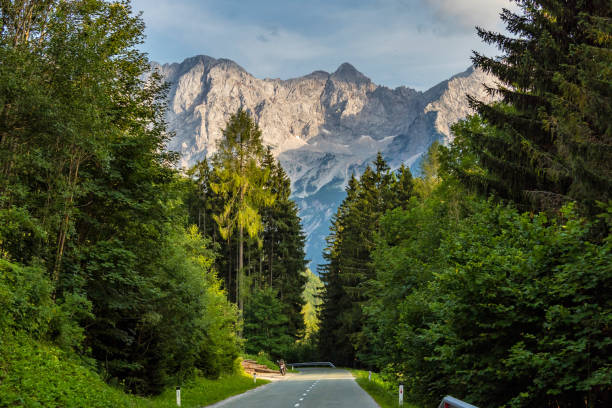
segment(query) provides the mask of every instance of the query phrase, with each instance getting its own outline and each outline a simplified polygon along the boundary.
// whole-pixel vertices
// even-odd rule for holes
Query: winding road
[[[326,407],[343,408],[375,408],[379,407],[371,397],[357,385],[351,374],[346,370],[330,368],[300,368],[300,372],[287,378],[227,399],[209,407],[238,408],[322,408]]]

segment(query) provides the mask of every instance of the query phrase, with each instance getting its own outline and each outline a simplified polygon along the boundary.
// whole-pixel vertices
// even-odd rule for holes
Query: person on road
[[[284,359],[279,359],[281,360],[277,360],[279,367],[280,374],[284,376],[286,373],[286,365],[284,361]]]

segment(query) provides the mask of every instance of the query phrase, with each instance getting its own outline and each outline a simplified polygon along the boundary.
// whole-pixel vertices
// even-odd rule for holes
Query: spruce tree
[[[561,1],[519,0],[520,14],[506,10],[500,15],[512,37],[478,28],[478,33],[484,42],[497,45],[503,52],[502,58],[490,58],[475,52],[473,59],[474,65],[500,78],[499,86],[488,90],[502,99],[500,103],[486,104],[471,97],[470,101],[482,120],[473,119],[456,126],[454,130],[458,137],[456,145],[462,152],[461,164],[454,165],[454,172],[467,183],[511,199],[527,208],[558,208],[569,200],[577,200],[586,212],[593,212],[597,201],[609,201],[612,188],[612,127],[610,121],[612,101],[610,68],[612,60],[610,52],[612,25],[612,6],[608,0],[580,1]],[[475,159],[473,165],[464,166],[471,156]]]
[[[276,196],[275,202],[270,206],[265,207],[262,211],[264,226],[263,240],[264,250],[261,280],[277,290],[280,299],[283,305],[283,310],[288,317],[289,333],[296,338],[303,337],[305,330],[304,318],[301,313],[304,303],[302,295],[306,279],[303,273],[306,268],[305,251],[304,253],[305,236],[303,232],[296,203],[290,199],[291,189],[290,180],[282,167],[272,155],[268,148],[264,160],[264,165],[269,171],[268,189]]]
[[[368,166],[358,181],[353,175],[347,187],[347,196],[342,203],[333,221],[324,258],[327,262],[320,271],[322,280],[325,284],[321,317],[320,347],[323,353],[331,352],[336,345],[349,343],[350,347],[344,347],[342,353],[335,352],[334,355],[344,364],[354,365],[358,363],[357,356],[364,353],[369,344],[364,332],[363,305],[368,302],[368,286],[375,276],[371,255],[376,246],[376,237],[379,232],[379,220],[385,212],[409,200],[413,187],[410,172],[404,167],[397,173],[391,173],[389,167],[379,152],[372,167]]]

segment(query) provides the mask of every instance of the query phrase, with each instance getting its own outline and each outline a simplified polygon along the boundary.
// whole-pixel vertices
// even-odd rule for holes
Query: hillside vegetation
[[[129,1],[76,0],[6,1],[0,4],[0,351],[0,405],[55,406],[132,406],[149,402],[127,394],[150,396],[191,381],[208,382],[219,391],[227,382],[239,384],[215,395],[221,396],[247,388],[234,363],[243,349],[280,353],[303,335],[304,238],[286,174],[258,140],[248,154],[249,170],[242,175],[255,194],[249,195],[241,186],[246,206],[227,207],[233,188],[232,130],[235,135],[254,122],[245,112],[237,112],[226,126],[227,148],[216,156],[210,168],[204,161],[186,174],[175,169],[177,154],[165,150],[169,137],[164,120],[167,88],[151,70],[146,55],[136,49],[144,37],[144,22],[132,12]],[[276,319],[262,319],[269,312],[276,312]],[[267,337],[255,339],[262,326]],[[265,323],[278,331],[265,331]]]
[[[392,173],[380,155],[359,180],[350,180],[346,197],[334,217],[325,252],[326,263],[320,270],[325,286],[318,339],[321,353],[338,364],[379,369],[387,383],[404,383],[408,397],[420,405],[435,406],[448,393],[481,407],[606,407],[612,405],[612,301],[612,149],[611,37],[612,13],[610,2],[517,1],[522,13],[503,12],[502,17],[511,36],[478,30],[484,41],[499,46],[504,58],[472,57],[476,66],[499,77],[499,85],[490,91],[502,99],[490,105],[471,98],[475,114],[452,127],[456,138],[449,148],[432,145],[417,179],[402,171]]]

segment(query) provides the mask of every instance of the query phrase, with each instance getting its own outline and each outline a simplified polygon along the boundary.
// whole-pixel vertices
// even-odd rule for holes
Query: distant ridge
[[[423,92],[403,86],[393,89],[377,85],[348,62],[342,64],[332,73],[318,70],[301,77],[288,79],[257,79],[232,60],[199,55],[177,63],[152,65],[170,84],[167,118],[170,129],[176,133],[168,148],[181,153],[181,166],[187,167],[213,153],[229,115],[240,108],[249,110],[262,130],[264,143],[271,146],[291,179],[294,198],[299,205],[307,238],[307,256],[316,264],[321,262],[321,254],[330,219],[344,195],[344,187],[352,173],[359,175],[380,150],[393,168],[405,163],[416,173],[423,154],[434,140],[449,143],[452,139],[450,125],[471,112],[466,97],[468,93],[482,100],[489,100],[482,83],[493,84],[493,77],[471,67]]]

